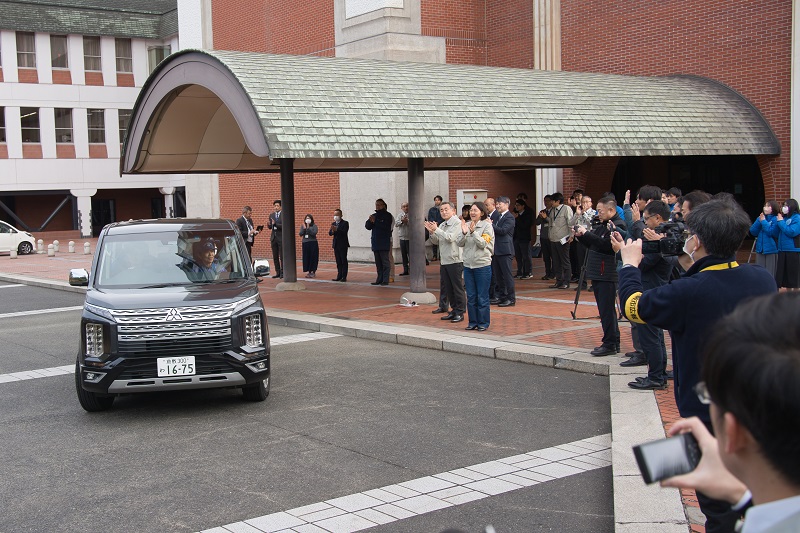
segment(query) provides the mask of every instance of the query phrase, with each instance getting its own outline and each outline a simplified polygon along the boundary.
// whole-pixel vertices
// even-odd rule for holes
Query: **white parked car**
[[[31,254],[35,249],[35,239],[30,233],[18,230],[5,222],[0,221],[0,253],[16,250],[20,254]]]

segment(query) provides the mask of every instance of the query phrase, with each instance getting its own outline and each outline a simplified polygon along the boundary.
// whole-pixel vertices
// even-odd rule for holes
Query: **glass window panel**
[[[55,123],[56,143],[73,143],[72,109],[64,108],[57,108],[54,110],[55,114]]]
[[[124,138],[129,124],[131,119],[132,114],[132,110],[120,109],[118,113],[119,115],[119,141],[121,145],[124,141]]]
[[[67,36],[63,35],[50,35],[50,41],[52,64],[52,68],[68,68]]]
[[[132,52],[131,39],[126,39],[118,38],[115,40],[116,58],[116,71],[123,73],[132,73]]]
[[[154,47],[148,49],[148,60],[149,72],[153,73],[152,72],[160,62],[168,56],[171,52],[170,46],[165,46],[161,47]]]
[[[36,68],[35,40],[35,35],[31,32],[16,32],[17,52],[17,56],[18,66],[21,68]]]
[[[88,125],[89,143],[94,143],[101,144],[105,143],[105,118],[104,120],[105,110],[101,109],[88,109],[87,112]]]
[[[25,143],[40,143],[39,108],[23,107],[20,110],[22,141]]]
[[[84,67],[86,71],[102,71],[101,60],[100,37],[83,37],[84,53]]]

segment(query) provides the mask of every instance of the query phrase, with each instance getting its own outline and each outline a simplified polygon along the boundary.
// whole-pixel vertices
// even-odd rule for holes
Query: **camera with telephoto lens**
[[[688,236],[687,231],[683,222],[667,222],[660,225],[654,230],[657,233],[665,235],[663,239],[653,241],[643,240],[642,245],[642,254],[652,254],[659,253],[665,256],[676,256],[682,253],[685,242]]]

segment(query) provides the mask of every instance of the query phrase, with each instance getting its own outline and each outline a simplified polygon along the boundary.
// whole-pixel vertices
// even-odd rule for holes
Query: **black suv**
[[[161,219],[115,223],[104,227],[99,238],[90,274],[80,268],[70,272],[70,284],[88,286],[80,328],[81,338],[75,373],[77,395],[81,405],[86,411],[101,411],[111,407],[115,395],[162,390],[239,387],[248,401],[263,401],[268,397],[270,384],[270,344],[265,312],[242,237],[233,222],[226,220],[185,219]]]

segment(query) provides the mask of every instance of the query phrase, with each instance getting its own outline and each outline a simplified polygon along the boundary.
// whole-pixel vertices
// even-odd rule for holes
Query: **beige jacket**
[[[462,263],[462,254],[461,249],[457,243],[457,239],[462,233],[459,217],[454,215],[453,217],[439,225],[434,233],[430,235],[430,239],[433,244],[438,244],[440,257],[440,265],[445,265],[458,263]]]
[[[570,206],[563,204],[557,208],[552,208],[548,218],[549,224],[549,240],[552,242],[559,242],[562,238],[570,236],[570,222],[573,216],[573,212]]]
[[[494,249],[495,239],[493,225],[487,219],[478,221],[473,232],[465,234],[462,231],[457,241],[458,245],[464,248],[463,255],[464,268],[479,268],[491,265],[491,257]]]

